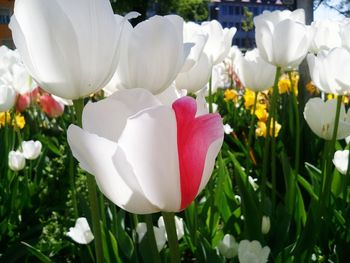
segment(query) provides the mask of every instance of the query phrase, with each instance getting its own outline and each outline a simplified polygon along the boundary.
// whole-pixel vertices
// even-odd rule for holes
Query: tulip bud
[[[62,115],[64,111],[64,105],[61,103],[55,100],[50,94],[46,93],[40,97],[40,105],[44,113],[45,113],[50,117],[54,118],[58,117]]]
[[[14,171],[18,171],[22,170],[25,166],[25,158],[23,154],[19,151],[10,151],[8,157],[8,164],[10,169]]]
[[[184,226],[183,219],[176,216],[175,217],[175,222],[177,237],[179,241],[184,235]],[[167,240],[167,235],[166,231],[165,224],[163,216],[161,216],[158,221],[158,226],[160,229],[164,229],[165,232],[165,236]]]
[[[238,244],[233,236],[229,234],[226,234],[222,240],[220,242],[218,246],[219,251],[221,255],[222,255],[228,259],[230,259],[238,255]]]
[[[164,246],[166,242],[165,231],[165,229],[156,227],[153,226],[154,233],[156,241],[158,251],[160,252]],[[146,223],[141,222],[143,223],[138,223],[136,230],[138,237],[138,241],[140,244],[144,237],[147,232],[147,227]]]
[[[26,93],[22,95],[20,94],[17,99],[16,107],[16,111],[21,112],[25,111],[29,106],[30,104],[30,93]]]
[[[4,112],[7,111],[13,107],[15,103],[16,97],[16,91],[10,86],[6,84],[0,83],[0,91],[1,89],[0,96],[0,112]]]
[[[262,234],[267,234],[270,230],[270,218],[268,216],[264,216],[262,217],[262,221],[261,228]]]
[[[22,144],[22,148],[23,154],[26,159],[32,160],[36,159],[39,155],[41,151],[42,145],[40,141],[35,141],[35,143],[32,139],[31,141],[23,141]]]

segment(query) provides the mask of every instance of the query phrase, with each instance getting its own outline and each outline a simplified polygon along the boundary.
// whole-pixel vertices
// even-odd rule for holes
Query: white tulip
[[[0,79],[0,112],[4,112],[9,110],[14,106],[16,99],[16,92],[11,86],[6,83],[5,84],[1,78]]]
[[[316,56],[310,53],[307,58],[310,74],[312,80],[316,87],[323,91],[327,93],[331,93],[339,95],[345,95],[350,93],[350,75],[348,72],[350,65],[350,51],[342,47],[338,47],[340,48],[335,48],[328,52],[324,51],[321,52]]]
[[[326,140],[330,140],[332,139],[336,113],[337,101],[336,99],[328,100],[325,102],[320,98],[311,98],[306,104],[304,110],[304,117],[310,128],[316,135]],[[336,139],[343,139],[350,135],[350,124],[349,126],[350,118],[350,111],[345,112],[345,106],[342,104],[340,111],[340,117],[338,127],[338,131]]]
[[[261,58],[258,49],[256,49],[246,52],[245,57],[241,56],[236,59],[236,71],[239,78],[243,85],[247,88],[254,91],[263,91],[268,89],[273,86],[276,72],[276,67],[268,63]]]
[[[23,154],[25,158],[29,160],[33,160],[37,158],[40,154],[41,153],[42,145],[40,141],[35,141],[31,140],[29,141],[23,141],[21,145]]]
[[[154,233],[156,241],[156,243],[158,251],[159,252],[162,250],[166,242],[166,236],[165,229],[153,226]],[[138,236],[138,242],[141,243],[147,232],[147,227],[146,223],[140,222],[142,223],[138,223],[136,227],[136,231]]]
[[[254,241],[243,240],[239,243],[238,250],[238,254],[239,262],[242,263],[265,263],[268,261],[268,257],[270,253],[270,249],[268,246],[262,247],[259,241],[254,240]]]
[[[81,217],[77,219],[74,227],[71,227],[70,226],[68,234],[67,232],[66,235],[73,239],[76,242],[80,244],[89,244],[94,238],[94,236],[87,221],[85,217]]]
[[[204,51],[207,55],[213,65],[219,64],[225,59],[229,52],[232,45],[232,39],[235,34],[237,30],[235,27],[229,28],[231,29],[225,28],[223,29],[220,23],[216,20],[212,20],[209,22],[203,22],[201,25],[202,31],[208,34],[208,40],[204,48]]]
[[[119,51],[118,45],[120,41],[121,33],[125,19],[115,19],[109,0],[90,1],[82,0],[69,1],[59,0],[16,0],[14,8],[14,14],[11,18],[10,26],[15,44],[29,72],[41,87],[50,93],[68,99],[76,99],[97,91],[106,85],[114,74],[118,63]]]
[[[344,175],[347,173],[349,157],[349,150],[345,150],[343,151],[339,150],[335,152],[334,157],[332,161],[336,168],[340,173]]]
[[[262,217],[262,221],[261,228],[262,234],[267,234],[270,230],[271,225],[270,221],[270,217],[268,216],[264,216]]]
[[[143,88],[149,90],[154,94],[158,94],[168,88],[175,79],[177,75],[182,69],[190,52],[191,48],[193,44],[183,42],[183,19],[175,15],[163,16],[165,17],[157,16],[151,17],[150,19],[140,23],[134,28],[129,24],[125,27],[125,33],[127,37],[126,43],[122,53],[120,63],[117,69],[120,85],[124,88],[132,89],[133,88]]]
[[[19,171],[23,169],[24,169],[25,165],[25,158],[21,151],[10,151],[8,157],[8,164],[10,169],[14,171]]]
[[[341,45],[341,39],[340,35],[341,29],[341,24],[339,21],[327,20],[318,20],[320,21],[316,21],[312,22],[311,27],[314,32],[314,36],[311,43],[310,47],[310,51],[316,53],[318,53],[323,50],[329,50],[335,47],[340,47]]]
[[[238,244],[233,236],[229,234],[226,234],[222,240],[220,241],[218,245],[218,249],[221,255],[222,255],[228,259],[230,259],[237,256],[238,254]]]
[[[280,11],[279,10],[271,12],[266,11],[262,14],[254,18],[254,22],[256,29],[256,43],[262,58],[269,63],[276,66],[279,66],[286,69],[292,69],[297,68],[306,55],[310,46],[312,38],[310,29],[305,25],[304,10],[298,9],[292,12],[288,10]]]

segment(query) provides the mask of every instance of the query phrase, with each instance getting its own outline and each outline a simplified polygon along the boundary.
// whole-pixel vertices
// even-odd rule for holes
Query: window
[[[11,13],[10,9],[2,8],[0,8],[0,24],[9,24],[11,15]]]
[[[223,4],[220,8],[220,11],[222,15],[227,15],[228,13],[228,6],[224,5]]]
[[[235,14],[238,15],[240,14],[240,8],[241,10],[240,6],[236,6],[235,9]]]
[[[229,6],[229,15],[233,15],[233,6]]]

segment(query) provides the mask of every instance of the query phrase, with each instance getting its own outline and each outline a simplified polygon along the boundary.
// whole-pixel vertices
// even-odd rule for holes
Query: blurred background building
[[[253,22],[253,17],[261,14],[265,9],[270,11],[287,9],[291,7],[294,3],[294,1],[286,1],[276,0],[272,1],[262,0],[243,0],[239,1],[235,0],[212,0],[209,4],[209,20],[214,19],[218,20],[224,28],[237,27],[237,32],[234,37],[233,44],[246,49],[255,47],[255,34]]]
[[[14,44],[13,44],[11,32],[8,27],[9,21],[10,23],[10,18],[13,12],[13,10],[14,0],[0,0],[0,45],[5,45],[11,48],[14,48]]]

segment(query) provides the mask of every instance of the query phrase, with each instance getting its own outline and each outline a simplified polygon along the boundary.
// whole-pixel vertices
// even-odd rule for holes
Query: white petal
[[[115,167],[112,160],[112,155],[117,151],[117,144],[111,141],[85,131],[71,124],[67,132],[68,142],[75,158],[79,161],[82,168],[95,176],[96,181],[100,189],[109,199],[120,207],[130,212],[137,213],[151,213],[159,211],[155,207],[150,204],[141,191],[135,179],[128,172],[127,168]],[[127,184],[131,181],[134,182],[132,187]]]
[[[83,113],[83,128],[91,133],[93,133],[110,140],[116,142],[124,128],[129,117],[144,109],[159,105],[160,103],[151,93],[143,89],[132,89],[128,90],[119,90],[112,95],[105,99],[94,103],[90,103],[85,106]]]
[[[123,151],[128,162],[132,166],[132,170],[144,193],[148,200],[155,206],[164,211],[179,211],[181,199],[180,184],[179,167],[177,145],[177,134],[176,119],[174,111],[169,106],[159,106],[141,112],[129,119],[123,132],[119,139],[118,144]],[[118,155],[113,156],[114,162],[118,162]]]

